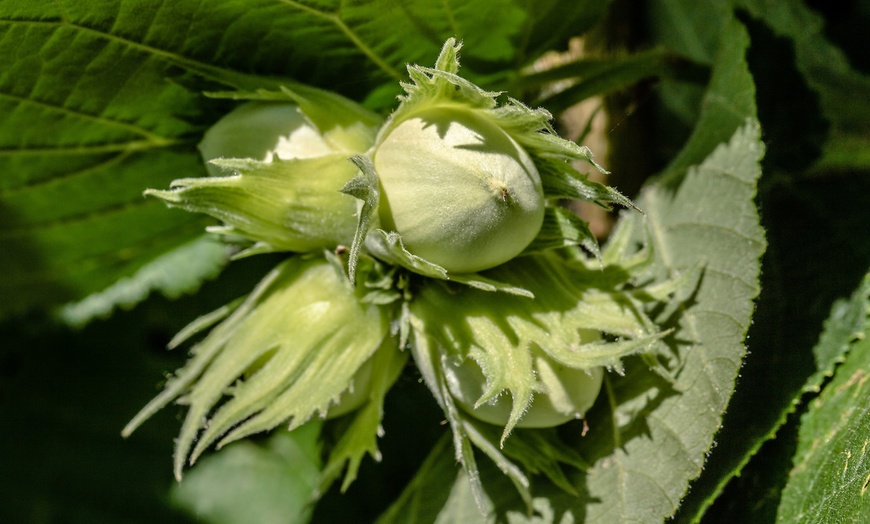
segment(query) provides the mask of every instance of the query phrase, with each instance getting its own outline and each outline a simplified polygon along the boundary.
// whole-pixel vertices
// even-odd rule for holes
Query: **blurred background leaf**
[[[315,499],[315,493],[319,485],[321,468],[320,422],[316,421],[305,425],[292,432],[277,431],[262,442],[246,440],[231,444],[220,453],[209,456],[188,473],[182,481],[173,487],[172,499],[190,514],[206,522],[217,524],[230,524],[242,522],[288,524],[309,522]]]
[[[0,436],[0,463],[5,474],[0,486],[9,502],[0,506],[0,522],[41,523],[146,522],[195,522],[169,499],[169,490],[175,483],[171,471],[171,449],[184,409],[166,409],[128,439],[120,438],[120,429],[161,388],[167,374],[186,361],[185,351],[166,352],[166,345],[175,333],[205,309],[216,308],[249,291],[261,274],[276,262],[274,258],[248,259],[231,266],[219,280],[207,283],[197,296],[171,301],[159,296],[151,297],[133,311],[116,313],[111,319],[93,323],[75,332],[39,314],[0,323],[0,416],[5,421]]]

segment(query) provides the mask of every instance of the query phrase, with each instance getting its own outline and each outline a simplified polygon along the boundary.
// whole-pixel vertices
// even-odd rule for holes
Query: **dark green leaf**
[[[146,185],[163,185],[179,175],[201,175],[202,168],[192,151],[189,136],[199,127],[187,119],[196,97],[167,80],[171,69],[155,49],[100,30],[118,16],[118,30],[135,32],[139,23],[116,9],[90,2],[91,17],[85,16],[82,4],[65,9],[53,2],[6,2],[0,9],[0,56],[7,57],[6,73],[0,80],[0,111],[6,115],[0,129],[0,232],[7,247],[1,260],[0,292],[7,298],[0,307],[0,314],[77,298],[107,287],[121,277],[128,276],[150,260],[198,236],[203,223],[199,218],[179,213],[168,213],[159,203],[142,199],[141,192]]]
[[[562,50],[566,48],[568,38],[584,34],[601,21],[612,3],[608,0],[519,0],[518,2],[527,13],[524,28],[523,41],[527,48],[519,50],[524,53],[523,60],[535,60],[540,54],[553,50]]]
[[[701,63],[712,63],[715,59],[719,45],[719,36],[717,28],[721,27],[722,22],[730,17],[730,0],[715,0],[699,4],[692,0],[652,0],[647,7],[648,24],[654,40],[672,51]]]
[[[813,353],[817,364],[817,371],[808,379],[803,388],[805,392],[818,393],[821,389],[823,382],[833,375],[835,366],[844,360],[845,356],[856,342],[865,338],[870,314],[870,275],[867,275],[860,286],[849,300],[840,300],[835,303],[827,320],[819,341],[813,349]]]
[[[735,131],[744,126],[746,118],[754,118],[756,114],[755,95],[755,87],[746,65],[745,52],[748,40],[743,29],[740,37],[735,37],[735,21],[720,26],[723,31],[720,35],[720,44],[710,83],[705,94],[702,104],[703,110],[687,143],[661,176],[665,183],[672,184],[681,178],[689,167],[702,161],[718,144],[728,141]]]
[[[864,171],[870,170],[870,139],[867,134],[847,134],[834,130],[822,146],[821,155],[817,162],[812,166],[812,170],[820,172],[833,171],[837,172]]]
[[[579,102],[593,96],[605,94],[625,88],[647,78],[658,77],[668,77],[679,78],[683,76],[704,80],[704,69],[661,49],[652,50],[622,57],[594,58],[583,58],[567,63],[555,68],[521,78],[520,85],[533,85],[537,83],[566,79],[570,79],[576,81],[571,86],[538,100],[536,104],[543,105],[556,114]]]
[[[778,34],[793,39],[796,57],[795,65],[803,73],[807,82],[819,95],[825,115],[837,127],[846,131],[866,133],[870,128],[870,107],[866,104],[856,104],[854,100],[864,100],[870,92],[870,75],[863,74],[851,68],[845,54],[826,39],[823,31],[824,19],[797,0],[756,0],[750,1],[740,0],[735,3],[766,23]]]
[[[867,379],[867,370],[870,366],[870,299],[870,276],[852,301],[861,305],[864,324],[858,333],[848,330],[852,342],[849,354],[831,382],[826,385],[819,397],[810,402],[808,411],[802,416],[797,448],[782,496],[777,517],[777,522],[830,522],[841,521],[862,522],[870,518],[870,499],[866,497],[870,484],[870,464],[866,458],[870,441],[870,383]],[[818,350],[839,355],[843,350],[843,332],[837,332],[837,316],[829,324]],[[848,324],[854,324],[854,318],[846,318]]]

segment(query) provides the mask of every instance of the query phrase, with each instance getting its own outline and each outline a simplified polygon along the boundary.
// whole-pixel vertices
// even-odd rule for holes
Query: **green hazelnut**
[[[374,164],[381,186],[379,213],[382,228],[399,232],[408,251],[455,273],[470,273],[497,266],[517,256],[537,236],[543,221],[545,204],[540,177],[532,159],[503,129],[479,112],[458,106],[439,106],[425,109],[410,116],[397,125],[380,143],[374,153]]]
[[[210,175],[215,176],[227,174],[219,167],[209,162],[218,158],[247,158],[268,162],[278,159],[311,158],[328,155],[335,152],[318,130],[308,120],[297,105],[285,103],[259,102],[247,102],[226,115],[208,129],[199,145],[199,149]]]
[[[542,392],[536,394],[531,404],[517,424],[521,428],[553,427],[575,419],[583,418],[598,396],[603,381],[603,369],[599,366],[586,369],[571,368],[554,361],[533,345],[532,351],[537,380],[542,385]],[[475,407],[476,402],[486,391],[486,379],[481,369],[474,360],[468,358],[461,361],[448,360],[444,370],[450,392],[464,410],[479,420],[502,426],[509,421],[512,405],[510,395],[504,394],[491,401]],[[585,343],[600,338],[596,331],[585,330],[581,333]]]

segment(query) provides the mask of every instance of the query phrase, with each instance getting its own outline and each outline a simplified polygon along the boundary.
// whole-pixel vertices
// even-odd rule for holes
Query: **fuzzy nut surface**
[[[399,232],[409,251],[452,272],[459,273],[475,272],[499,265],[518,255],[537,235],[543,222],[545,203],[538,171],[528,154],[503,130],[478,112],[460,108],[438,107],[424,110],[399,124],[384,140],[375,152],[374,163],[381,185],[380,221],[383,227]]]

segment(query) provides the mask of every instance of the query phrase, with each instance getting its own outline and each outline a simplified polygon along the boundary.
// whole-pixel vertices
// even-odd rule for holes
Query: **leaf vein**
[[[737,117],[742,121],[746,118],[746,112],[738,104],[735,100],[745,100],[747,97],[754,98],[755,94],[754,90],[745,90],[741,92],[729,93],[726,96],[717,92],[712,92],[708,93],[707,101],[711,104],[719,105],[726,111]]]
[[[378,67],[394,78],[399,80],[403,80],[404,76],[387,62],[367,44],[362,39],[354,30],[347,25],[340,12],[331,12],[323,11],[294,0],[278,0],[282,3],[326,20],[334,25],[356,47],[370,60]]]
[[[61,17],[64,22],[69,22],[70,18],[67,11],[66,10],[63,5],[59,0],[53,0],[53,2],[60,13]]]
[[[724,318],[734,323],[737,327],[742,327],[742,325],[738,319],[734,316],[732,314],[721,311],[709,309],[705,309],[693,308],[692,312],[697,315],[715,316],[719,316]],[[724,338],[728,338],[727,334]]]
[[[747,241],[760,247],[761,243],[759,242],[750,235],[736,228],[721,223],[689,221],[690,220],[682,220],[669,223],[666,228],[671,231],[682,228],[715,229],[728,233]]]
[[[0,239],[14,237],[32,235],[38,232],[44,232],[73,225],[78,225],[88,222],[101,219],[146,206],[154,206],[162,203],[143,198],[139,200],[123,202],[94,211],[65,217],[51,221],[25,227],[6,229],[0,231]]]
[[[136,125],[80,111],[75,110],[40,100],[20,96],[5,92],[0,92],[0,98],[4,98],[22,104],[28,104],[67,115],[72,117],[95,122],[104,125],[116,127],[141,135],[147,139],[158,143],[166,140],[166,138],[155,134],[147,130]]]
[[[193,234],[202,232],[202,220],[196,220],[180,225],[176,224],[171,229],[157,231],[152,235],[113,251],[108,251],[87,255],[83,257],[64,262],[64,270],[68,273],[78,274],[89,271],[99,267],[110,267],[116,265],[118,261],[131,262],[131,251],[144,251],[154,246],[176,243],[174,239],[179,239],[178,242],[192,238]],[[29,271],[15,272],[15,285],[22,286],[37,284],[58,278],[58,270],[56,266],[42,267],[28,266]]]
[[[26,148],[0,148],[0,157],[34,156],[53,155],[93,155],[117,152],[133,152],[188,144],[192,140],[178,139],[167,139],[158,144],[148,140],[134,140],[122,142],[88,145],[66,146],[50,146]]]
[[[13,195],[17,193],[40,189],[60,182],[67,181],[71,178],[79,176],[85,176],[91,173],[119,164],[132,154],[128,151],[124,151],[96,164],[79,169],[65,172],[47,179],[41,179],[31,183],[26,183],[22,185],[0,190],[0,195],[5,196]]]
[[[733,280],[742,284],[751,292],[746,294],[752,297],[757,291],[757,286],[750,282],[744,279],[743,275],[732,273],[720,268],[707,266],[704,270],[710,274],[715,274],[723,277],[729,280]]]
[[[672,439],[679,443],[678,447],[684,454],[687,462],[700,469],[704,462],[699,463],[692,460],[693,453],[689,449],[687,445],[683,440],[680,433],[674,429],[671,425],[667,424],[663,418],[650,413],[649,420],[653,420],[659,423],[660,427],[670,435]],[[668,498],[668,500],[672,505],[675,510],[672,499]]]
[[[85,33],[90,33],[107,40],[119,43],[187,69],[191,69],[204,76],[212,79],[223,80],[220,75],[210,74],[211,71],[223,71],[235,74],[239,72],[229,68],[220,67],[191,58],[178,53],[148,45],[97,29],[73,22],[61,21],[18,19],[14,20],[0,20],[0,25],[28,24],[35,25],[61,27],[67,26]]]
[[[753,181],[742,178],[736,173],[726,168],[712,165],[705,165],[703,169],[714,174],[722,176],[738,183],[743,186],[747,187],[751,191],[755,191],[755,185]]]

